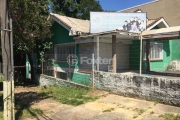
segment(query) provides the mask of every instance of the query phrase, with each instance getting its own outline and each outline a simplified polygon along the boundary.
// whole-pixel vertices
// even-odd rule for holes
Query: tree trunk
[[[148,40],[150,39],[146,40],[146,69],[149,73],[150,69],[150,40]]]
[[[33,64],[32,55],[31,53],[27,53],[30,64],[31,68],[31,82],[35,81],[34,80],[34,68]]]

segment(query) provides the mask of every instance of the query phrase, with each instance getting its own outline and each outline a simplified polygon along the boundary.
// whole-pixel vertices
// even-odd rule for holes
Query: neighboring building
[[[151,2],[140,5],[129,8],[123,10],[117,11],[120,12],[133,12],[139,9],[143,11],[143,12],[147,12],[148,19],[149,18],[156,18],[163,17],[167,22],[170,27],[175,26],[179,26],[180,24],[180,8],[179,10],[180,6],[180,0],[154,0]]]
[[[180,67],[177,66],[180,66],[180,55],[179,57],[180,52],[176,49],[180,49],[180,40],[155,40],[151,39],[150,42],[150,71],[180,71]],[[131,55],[130,64],[130,69],[133,69],[138,70],[139,68],[139,63],[140,49],[139,51],[140,46],[140,42],[138,39],[137,41],[133,41],[133,43],[130,47],[130,57]],[[150,19],[149,15],[150,16],[152,12],[147,12],[147,30],[164,28],[169,27],[169,25],[165,20],[167,19],[162,19],[165,17],[161,17],[157,19]],[[143,44],[143,58],[142,69],[145,70],[146,70],[147,63],[146,62],[146,41],[144,41]],[[156,1],[150,3],[142,5],[142,6],[146,5],[149,7],[152,5],[156,4],[160,4]],[[146,12],[140,9],[138,9],[133,12]],[[127,9],[128,11],[134,9],[134,6],[133,8]],[[164,1],[165,2],[167,0],[161,0],[163,1],[158,1],[160,2]],[[121,11],[126,13],[126,9],[125,11]],[[136,57],[136,59],[134,59],[132,58]],[[156,14],[158,14],[157,12]],[[176,21],[177,23],[177,20]]]

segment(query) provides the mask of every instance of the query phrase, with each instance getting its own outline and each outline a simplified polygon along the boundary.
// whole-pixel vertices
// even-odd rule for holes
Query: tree
[[[43,52],[40,50],[45,50],[41,48],[47,47],[45,48],[48,48],[48,45],[50,45],[50,43],[46,42],[45,38],[46,39],[49,37],[51,37],[51,32],[50,28],[51,24],[50,21],[47,20],[47,18],[49,14],[47,10],[46,3],[43,2],[45,1],[31,0],[10,0],[9,4],[10,10],[10,16],[12,17],[13,21],[13,27],[14,49],[15,47],[14,51],[20,54],[27,54],[28,56],[31,67],[31,80],[35,79],[34,78],[34,74],[32,54],[34,52]]]
[[[63,15],[64,15],[71,17],[75,17],[76,19],[79,8],[80,4],[80,0],[51,0],[53,3],[53,12]]]
[[[99,12],[103,11],[103,10],[100,4],[99,5],[99,1],[93,0],[81,0],[80,3],[79,11],[78,14],[78,18],[84,19],[88,19],[89,21],[90,17],[90,11],[94,11]]]
[[[99,1],[95,0],[52,0],[52,1],[54,4],[54,12],[71,17],[83,19],[89,19],[90,17],[90,11],[103,11],[103,10],[100,4],[99,5]]]

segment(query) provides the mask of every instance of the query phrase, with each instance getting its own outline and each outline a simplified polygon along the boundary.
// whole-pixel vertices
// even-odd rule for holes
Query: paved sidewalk
[[[42,120],[164,120],[158,116],[166,113],[170,113],[175,115],[179,113],[180,115],[180,107],[176,107],[167,105],[159,104],[159,103],[142,100],[135,99],[116,95],[110,94],[107,95],[93,102],[86,103],[86,104],[75,107],[74,106],[64,105],[58,109],[59,110],[55,113],[44,117],[41,116],[37,119]]]

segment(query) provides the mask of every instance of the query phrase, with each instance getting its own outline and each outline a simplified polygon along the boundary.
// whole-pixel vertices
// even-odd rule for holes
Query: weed
[[[0,82],[3,82],[3,78],[1,74],[0,77]]]
[[[143,109],[135,108],[133,111],[137,112],[139,116],[140,115],[143,114],[146,110]]]
[[[123,107],[118,107],[121,108],[125,108],[125,106],[121,106]]]
[[[120,104],[116,105],[118,106],[122,105]]]
[[[154,101],[154,106],[156,106],[159,102],[158,101]]]
[[[56,100],[64,104],[68,104],[76,106],[82,104],[86,103],[86,102],[95,100],[99,97],[95,96],[86,96],[87,93],[90,92],[90,89],[81,88],[73,87],[65,87],[55,86],[51,86],[53,87],[45,88],[47,89],[43,88],[41,90],[41,94],[43,93],[45,95],[54,99],[55,100]]]
[[[179,114],[175,115],[170,113],[166,113],[159,116],[159,117],[163,118],[165,120],[180,120],[180,115]]]
[[[142,109],[140,109],[138,113],[140,115],[144,113],[146,111]]]
[[[35,117],[39,114],[43,114],[43,111],[41,109],[37,108],[33,109],[35,108],[27,108],[22,111],[22,116],[20,117],[26,117],[30,118]]]
[[[134,119],[138,117],[139,116],[133,116]]]
[[[110,112],[114,110],[114,108],[110,108],[110,109],[103,110],[102,112]]]
[[[150,114],[154,114],[153,110],[152,112],[151,110]]]

